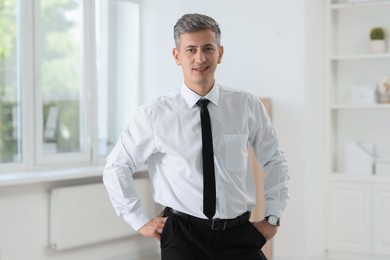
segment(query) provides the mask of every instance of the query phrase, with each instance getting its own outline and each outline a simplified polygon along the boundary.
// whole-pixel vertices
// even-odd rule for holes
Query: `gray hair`
[[[208,29],[212,30],[215,34],[218,46],[221,44],[221,31],[217,22],[212,18],[208,16],[200,14],[195,13],[193,14],[185,14],[179,19],[174,27],[174,37],[176,48],[179,48],[180,44],[180,35],[185,33],[189,33],[196,32],[201,30]]]

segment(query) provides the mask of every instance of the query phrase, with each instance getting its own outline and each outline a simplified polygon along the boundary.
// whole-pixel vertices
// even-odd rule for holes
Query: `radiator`
[[[102,183],[55,188],[50,191],[49,220],[49,249],[56,250],[62,250],[125,237],[131,236],[137,234],[131,227],[116,215],[109,199],[105,188]],[[143,205],[148,213],[152,216],[155,214],[155,204],[152,199],[151,187],[148,179],[144,178],[134,180],[136,189]]]

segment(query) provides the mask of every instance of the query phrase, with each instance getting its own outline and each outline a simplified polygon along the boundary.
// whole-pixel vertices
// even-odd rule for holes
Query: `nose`
[[[201,64],[205,62],[206,61],[206,57],[204,53],[202,51],[198,51],[195,56],[195,60],[196,62]]]

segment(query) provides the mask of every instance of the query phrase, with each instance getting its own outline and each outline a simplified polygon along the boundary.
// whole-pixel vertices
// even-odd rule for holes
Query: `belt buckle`
[[[227,220],[213,219],[212,218],[211,229],[211,230],[216,231],[220,230],[224,231],[226,228],[227,224]],[[223,227],[221,228],[216,227],[215,224],[217,223],[221,223],[219,222],[223,222]]]

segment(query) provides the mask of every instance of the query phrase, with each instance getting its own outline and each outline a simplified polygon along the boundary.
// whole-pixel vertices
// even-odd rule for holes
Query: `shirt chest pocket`
[[[226,165],[229,170],[234,171],[238,171],[246,169],[248,164],[248,160],[247,139],[247,134],[241,134],[237,135],[224,135],[225,149],[225,153]]]

